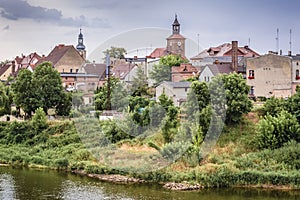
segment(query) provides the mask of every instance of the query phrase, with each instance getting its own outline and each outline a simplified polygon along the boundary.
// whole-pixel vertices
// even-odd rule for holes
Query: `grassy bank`
[[[100,163],[86,148],[82,143],[81,139],[77,133],[73,123],[69,121],[48,123],[48,127],[40,132],[34,131],[29,122],[4,122],[0,123],[0,163],[16,166],[41,167],[72,171],[77,170],[92,174],[118,174],[130,176],[148,181],[161,182],[182,182],[186,181],[192,184],[199,184],[204,187],[266,187],[300,189],[300,144],[295,142],[290,142],[278,149],[272,150],[258,150],[253,142],[257,134],[255,128],[258,119],[256,113],[249,113],[239,125],[225,127],[213,151],[207,156],[200,159],[200,163],[189,154],[185,154],[174,162],[161,170],[142,173],[136,173],[126,169],[108,167]],[[160,145],[162,140],[158,134],[144,140],[130,139],[117,143],[114,148],[130,152],[130,155],[138,156],[142,156],[143,152],[156,150],[148,144]]]

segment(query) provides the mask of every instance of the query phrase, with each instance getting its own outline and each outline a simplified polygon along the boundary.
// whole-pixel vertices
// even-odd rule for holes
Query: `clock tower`
[[[80,32],[78,36],[78,43],[76,47],[77,50],[81,56],[85,59],[86,59],[86,54],[85,45],[83,43],[83,34],[81,33],[81,29],[80,27]]]
[[[179,55],[183,57],[185,57],[185,38],[180,33],[180,25],[177,18],[177,16],[175,13],[175,19],[172,25],[172,35],[167,38],[167,50],[168,54],[172,54]]]

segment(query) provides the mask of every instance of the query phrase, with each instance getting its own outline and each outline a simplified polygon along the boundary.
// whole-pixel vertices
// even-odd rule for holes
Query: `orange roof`
[[[154,58],[159,58],[168,54],[167,51],[167,49],[165,48],[156,48],[150,55],[149,57]]]

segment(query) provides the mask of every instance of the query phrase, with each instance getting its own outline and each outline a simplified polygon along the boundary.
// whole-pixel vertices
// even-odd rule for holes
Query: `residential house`
[[[78,71],[75,76],[76,79],[75,88],[80,90],[94,90],[97,86],[101,86],[104,84],[106,76],[106,64],[102,64],[93,62],[94,63],[85,63]]]
[[[188,79],[189,78],[197,77],[199,72],[200,68],[195,67],[190,63],[184,63],[179,66],[176,66],[172,67],[172,82],[177,82]]]
[[[213,77],[218,75],[219,74],[228,74],[232,72],[233,72],[233,70],[231,64],[207,64],[201,72],[199,77],[199,81],[204,82],[210,82],[213,78]]]
[[[173,100],[175,106],[179,106],[184,102],[185,102],[187,98],[187,94],[190,88],[191,82],[169,82],[165,81],[160,84],[160,85],[156,87],[156,98],[158,101],[158,97],[164,93],[170,98]]]
[[[138,69],[138,65],[135,63],[130,62],[127,62],[120,64],[113,67],[112,66],[111,73],[114,77],[118,78],[122,81],[129,83],[131,83],[136,75],[137,69]]]
[[[292,61],[292,94],[295,94],[296,92],[296,87],[299,86],[300,86],[300,54],[296,54],[295,56],[288,55],[291,57]]]
[[[73,45],[69,45],[59,44],[50,52],[48,56],[42,58],[37,64],[39,64],[46,61],[51,62],[53,66],[60,74],[62,78],[63,86],[66,87],[71,86],[75,86],[75,84],[77,80],[77,73],[79,70],[83,65],[85,61],[81,54],[75,49]]]
[[[14,76],[16,73],[16,68],[15,61],[11,61],[13,62],[6,63],[1,66],[0,67],[0,81],[4,82],[7,81],[10,76]]]
[[[27,56],[23,55],[19,57],[18,55],[15,59],[16,66],[18,71],[22,69],[27,69],[31,71],[32,72],[38,64],[38,63],[42,58],[43,57],[39,55],[36,52],[32,53]]]
[[[250,91],[250,95],[256,97],[266,97],[268,98],[273,96],[276,97],[281,97],[285,98],[291,96],[292,92],[292,80],[296,81],[296,70],[299,68],[295,68],[293,74],[294,80],[292,77],[292,58],[288,56],[284,56],[275,54],[268,52],[270,53],[259,57],[249,58],[246,60],[247,76],[247,84],[251,87]],[[297,66],[297,61],[295,65]]]

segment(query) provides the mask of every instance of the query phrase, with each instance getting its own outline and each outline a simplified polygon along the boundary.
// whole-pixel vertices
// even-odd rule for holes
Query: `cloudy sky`
[[[88,55],[110,38],[131,30],[152,27],[160,28],[165,30],[170,29],[176,12],[181,26],[181,34],[199,44],[201,49],[219,45],[234,40],[238,40],[240,45],[247,45],[250,37],[250,47],[263,55],[270,50],[276,51],[276,29],[279,28],[279,47],[285,55],[289,49],[290,29],[292,29],[292,53],[300,53],[300,14],[299,10],[300,1],[296,0],[212,0],[208,1],[196,0],[150,0],[53,0],[49,1],[43,0],[0,0],[0,37],[1,41],[0,60],[11,59],[18,55],[34,52],[47,55],[58,43],[77,45],[77,37],[81,26]],[[128,42],[133,43],[136,37],[143,37],[142,33],[140,36],[135,36]]]

